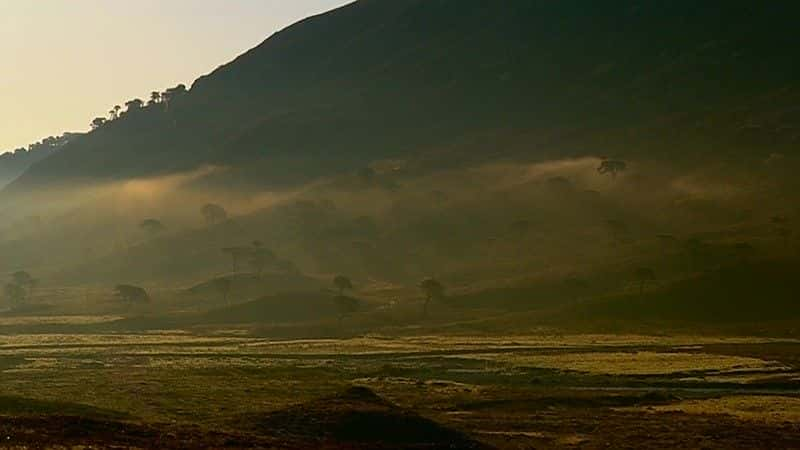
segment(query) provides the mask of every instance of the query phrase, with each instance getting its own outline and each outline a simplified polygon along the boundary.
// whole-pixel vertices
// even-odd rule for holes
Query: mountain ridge
[[[796,6],[785,3],[759,5],[742,1],[643,5],[631,0],[608,5],[573,1],[553,3],[516,0],[501,3],[484,1],[361,0],[324,14],[313,16],[278,32],[258,46],[196,81],[191,90],[166,108],[156,105],[114,121],[34,166],[6,189],[6,196],[73,180],[114,180],[189,170],[205,163],[237,167],[232,176],[267,184],[272,180],[295,184],[328,174],[355,169],[375,159],[410,155],[491,130],[515,130],[520,136],[570,131],[578,138],[562,139],[551,145],[554,154],[625,153],[627,147],[647,145],[648,139],[669,141],[680,135],[720,137],[720,147],[740,145],[740,129],[704,129],[701,123],[732,111],[745,111],[738,127],[745,128],[750,114],[779,116],[778,124],[769,128],[768,142],[785,146],[797,139],[780,119],[783,110],[790,126],[796,119],[791,106],[800,95],[798,64],[779,50],[800,42],[788,25]],[[763,141],[744,146],[768,154]],[[766,94],[777,98],[772,104],[758,104]],[[536,157],[529,149],[515,156]],[[456,152],[453,159],[470,156]]]

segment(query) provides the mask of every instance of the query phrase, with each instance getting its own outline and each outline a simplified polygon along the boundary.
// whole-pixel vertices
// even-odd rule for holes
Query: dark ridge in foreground
[[[440,425],[413,412],[405,410],[382,398],[366,387],[353,387],[339,395],[294,406],[286,409],[249,418],[252,427],[261,434],[278,434],[294,441],[305,441],[314,447],[322,446],[326,448],[333,443],[346,444],[348,448],[390,449],[485,449],[490,447],[471,439],[459,432]]]

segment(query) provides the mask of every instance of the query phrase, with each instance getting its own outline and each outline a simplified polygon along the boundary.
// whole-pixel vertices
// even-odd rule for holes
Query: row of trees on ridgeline
[[[150,98],[146,103],[141,99],[137,98],[124,102],[125,108],[117,104],[108,111],[108,117],[98,117],[92,120],[91,125],[92,129],[97,129],[128,114],[135,113],[140,111],[147,107],[163,106],[166,111],[169,107],[170,103],[180,96],[188,92],[185,84],[180,84],[163,92],[154,91],[151,93]]]

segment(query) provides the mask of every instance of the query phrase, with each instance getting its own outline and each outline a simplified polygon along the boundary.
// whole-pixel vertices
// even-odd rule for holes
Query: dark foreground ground
[[[635,449],[693,448],[724,449],[773,449],[800,448],[800,384],[797,369],[800,342],[784,340],[622,336],[563,336],[368,338],[341,340],[273,341],[249,338],[197,336],[167,333],[143,335],[36,335],[0,336],[0,448],[132,448],[421,449]]]

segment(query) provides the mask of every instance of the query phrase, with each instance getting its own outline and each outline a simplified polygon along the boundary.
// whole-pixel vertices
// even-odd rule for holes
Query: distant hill
[[[797,101],[800,97],[800,62],[789,53],[800,44],[795,22],[800,5],[794,2],[758,2],[738,0],[647,2],[624,0],[614,2],[503,0],[361,0],[326,14],[310,18],[273,35],[261,45],[198,80],[188,92],[174,91],[169,100],[136,108],[36,164],[5,190],[9,194],[77,180],[107,180],[180,171],[210,163],[237,167],[225,176],[255,185],[296,184],[323,175],[355,169],[375,159],[421,155],[440,165],[508,156],[534,158],[560,155],[646,152],[651,158],[757,156],[791,150],[799,138]]]
[[[800,263],[796,260],[768,260],[756,262],[723,266],[662,287],[649,288],[641,295],[631,293],[605,296],[570,305],[549,316],[546,320],[579,328],[583,326],[601,327],[613,325],[619,327],[653,324],[667,328],[692,327],[696,329],[728,328],[747,325],[750,332],[782,329],[775,324],[788,324],[784,327],[794,336],[797,332],[797,319],[800,309],[795,292],[795,282],[800,274]]]
[[[38,162],[46,158],[65,145],[83,134],[80,133],[66,133],[57,137],[48,137],[39,142],[30,145],[26,148],[22,147],[15,150],[0,154],[0,187],[7,185],[33,165]]]

